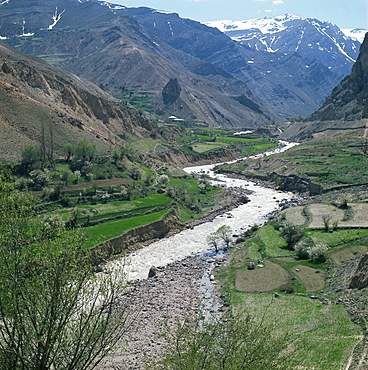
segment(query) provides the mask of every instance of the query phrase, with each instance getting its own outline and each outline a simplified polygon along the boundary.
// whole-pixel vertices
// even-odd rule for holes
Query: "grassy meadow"
[[[323,261],[312,258],[299,258],[295,250],[290,250],[286,241],[282,236],[282,224],[272,221],[248,235],[245,240],[232,249],[231,261],[217,270],[217,276],[223,287],[225,298],[235,314],[250,314],[271,325],[275,325],[281,331],[292,334],[295,356],[300,359],[298,369],[313,369],[320,370],[343,369],[357,345],[363,338],[362,328],[352,321],[344,305],[334,303],[333,298],[329,298],[326,282],[343,263],[368,251],[368,229],[353,228],[347,229],[324,230],[319,208],[317,204],[308,205],[311,219],[315,216],[319,223],[319,228],[311,228],[301,213],[303,207],[290,208],[282,212],[282,222],[286,222],[297,219],[305,237],[311,238],[316,245],[328,245]],[[333,206],[329,205],[324,211],[333,211]],[[254,263],[255,269],[249,268],[249,262]]]

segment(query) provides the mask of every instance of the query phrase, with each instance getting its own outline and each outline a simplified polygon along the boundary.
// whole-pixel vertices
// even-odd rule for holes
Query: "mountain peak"
[[[287,14],[274,17],[268,17],[252,19],[241,21],[223,20],[206,22],[205,24],[210,27],[218,28],[221,32],[234,31],[250,30],[257,29],[263,34],[279,32],[285,29],[291,25],[301,21],[301,17],[291,14]]]
[[[301,17],[291,14],[279,15],[281,16],[260,18],[241,21],[223,21],[211,22],[205,23],[209,26],[217,28],[232,39],[238,42],[248,49],[256,51],[264,51],[272,53],[279,52],[290,54],[297,52],[303,57],[317,59],[334,73],[344,76],[350,73],[352,66],[358,55],[360,45],[364,38],[365,30],[360,29],[342,30],[336,25],[327,21],[322,21],[315,18],[310,18],[302,19]]]

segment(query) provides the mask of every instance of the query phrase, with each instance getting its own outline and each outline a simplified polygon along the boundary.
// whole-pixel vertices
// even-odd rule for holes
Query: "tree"
[[[72,174],[69,170],[66,170],[62,172],[60,176],[60,179],[64,182],[65,186],[68,186],[68,184],[71,178]]]
[[[286,225],[281,228],[280,235],[284,238],[287,243],[288,248],[293,251],[293,245],[299,241],[303,235],[303,231],[300,227],[293,225]]]
[[[326,232],[328,232],[330,227],[330,223],[331,217],[330,215],[322,215],[322,219],[324,226]]]
[[[169,184],[170,180],[168,176],[165,174],[163,174],[158,177],[157,181],[159,185],[165,187]]]
[[[295,250],[299,259],[308,259],[310,256],[311,249],[315,247],[314,241],[309,237],[307,237],[302,239],[294,246],[294,248]]]
[[[116,148],[113,152],[112,156],[115,164],[116,164],[121,157],[121,154]]]
[[[83,245],[83,240],[78,231],[68,231],[56,222],[47,221],[47,225],[43,225],[42,221],[33,218],[33,198],[29,195],[16,192],[4,179],[9,179],[9,175],[0,172],[0,318],[2,324],[0,328],[0,368],[10,370],[35,370],[94,369],[106,355],[109,349],[123,336],[130,322],[134,317],[123,298],[126,285],[124,274],[117,273],[100,275],[95,274],[90,255]]]
[[[269,325],[249,315],[244,318],[239,317],[231,318],[226,317],[226,320],[213,320],[209,322],[198,320],[191,321],[188,319],[178,324],[176,330],[165,329],[165,337],[168,343],[160,359],[153,360],[146,369],[184,370],[267,370],[272,369],[276,370],[296,368],[296,360],[291,356],[290,339],[289,334],[280,334],[275,325]]]
[[[199,182],[198,185],[200,189],[200,192],[204,194],[205,194],[208,186],[210,186],[210,184],[209,180],[205,178],[201,178],[200,180],[199,178]]]
[[[310,251],[310,255],[313,261],[317,263],[321,263],[325,262],[326,258],[325,253],[326,255],[327,247],[323,245],[315,245]]]
[[[37,168],[37,166],[41,160],[41,157],[39,151],[32,145],[28,145],[23,149],[21,163],[26,173],[28,173],[33,170]]]
[[[96,151],[96,145],[94,144],[89,143],[86,139],[82,139],[82,140],[78,142],[77,147],[76,145],[74,154],[77,159],[80,159],[85,162],[88,161],[92,161]]]
[[[207,243],[212,247],[215,249],[215,250],[217,254],[219,250],[219,244],[220,238],[218,233],[217,232],[213,232],[207,236]]]
[[[48,184],[50,179],[49,178],[48,174],[46,172],[39,169],[35,170],[34,170],[29,173],[30,176],[34,185],[34,187],[38,188],[42,188]]]
[[[66,156],[66,162],[70,162],[71,159],[74,154],[74,151],[75,149],[71,143],[67,143],[63,145],[63,150]]]
[[[142,174],[141,170],[137,167],[133,167],[130,173],[130,175],[133,180],[137,180],[141,179],[142,175]]]
[[[220,227],[216,232],[218,235],[226,245],[226,248],[228,248],[230,243],[232,240],[231,236],[232,234],[232,230],[229,225],[224,225]]]

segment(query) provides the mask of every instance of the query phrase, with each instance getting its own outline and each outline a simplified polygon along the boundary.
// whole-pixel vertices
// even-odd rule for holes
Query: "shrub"
[[[298,258],[301,259],[308,259],[310,256],[310,252],[311,250],[315,245],[312,239],[308,237],[302,239],[296,244],[295,244],[294,248],[297,253]]]
[[[294,248],[294,244],[298,242],[302,237],[304,232],[304,230],[297,226],[293,225],[287,225],[283,227],[282,226],[280,233],[280,235],[284,238],[287,243],[288,249],[293,250]]]
[[[283,285],[282,290],[285,292],[289,294],[290,294],[294,293],[295,288],[293,286],[287,285],[288,286],[284,286]]]
[[[60,204],[64,207],[68,207],[70,204],[70,198],[68,197],[62,197],[60,201]]]
[[[325,262],[326,258],[326,255],[327,247],[323,245],[315,245],[310,251],[310,255],[313,261],[317,263],[321,263]]]

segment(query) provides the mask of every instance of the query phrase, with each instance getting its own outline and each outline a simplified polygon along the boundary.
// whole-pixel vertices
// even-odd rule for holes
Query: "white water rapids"
[[[257,185],[250,181],[237,179],[231,179],[224,175],[218,175],[213,172],[213,168],[219,163],[214,164],[184,168],[187,173],[207,173],[213,178],[217,178],[218,182],[221,186],[234,187],[243,187],[253,192],[249,196],[250,202],[242,205],[223,215],[218,216],[211,222],[207,222],[194,227],[194,229],[186,229],[177,234],[160,240],[130,254],[126,257],[125,264],[125,269],[128,280],[146,279],[151,266],[164,266],[170,263],[181,260],[188,256],[209,251],[211,250],[206,241],[207,236],[218,229],[221,225],[226,225],[230,226],[234,234],[238,234],[255,224],[262,225],[267,219],[267,215],[278,208],[281,201],[290,200],[294,194],[274,190]],[[282,143],[283,146],[266,153],[252,157],[261,157],[284,151],[297,144],[295,143]],[[227,217],[228,213],[232,216]]]

